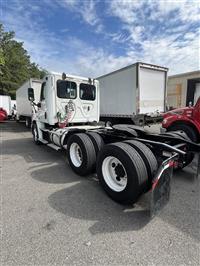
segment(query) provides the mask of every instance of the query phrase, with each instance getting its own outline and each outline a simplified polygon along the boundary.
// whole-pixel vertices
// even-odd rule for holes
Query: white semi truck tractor
[[[192,143],[184,133],[176,131],[173,135],[149,134],[139,127],[132,125],[121,124],[112,126],[99,125],[99,107],[100,103],[99,90],[99,82],[94,79],[62,74],[57,74],[53,73],[45,76],[42,82],[40,100],[38,103],[34,102],[34,90],[29,87],[29,99],[32,103],[33,108],[32,127],[33,138],[35,143],[47,145],[56,150],[63,149],[66,153],[69,164],[73,171],[79,175],[84,176],[89,174],[96,173],[102,187],[109,196],[115,201],[124,204],[136,202],[141,195],[148,192],[150,207],[150,212],[152,216],[163,206],[168,202],[170,193],[170,182],[174,166],[177,168],[182,168],[187,165],[187,158],[191,153],[200,152],[199,145]]]

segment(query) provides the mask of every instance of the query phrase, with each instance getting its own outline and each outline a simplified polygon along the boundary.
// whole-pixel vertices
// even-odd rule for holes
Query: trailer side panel
[[[30,102],[28,98],[28,88],[33,88],[34,91],[35,101],[37,103],[39,102],[41,86],[41,82],[40,80],[36,80],[30,79],[21,86],[16,92],[17,111],[18,116],[29,117],[31,117],[32,113],[32,108]]]
[[[6,95],[0,95],[0,108],[4,108],[2,109],[6,110],[8,116],[11,116],[12,112],[11,109],[11,97]]]
[[[114,115],[114,116],[119,115],[131,115],[136,112],[136,65],[131,66],[133,67],[122,69],[121,71],[115,72],[105,76],[98,78],[100,85],[100,103],[101,101],[100,110],[101,116]]]

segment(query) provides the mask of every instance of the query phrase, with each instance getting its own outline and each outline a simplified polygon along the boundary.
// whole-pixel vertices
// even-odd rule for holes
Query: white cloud
[[[106,37],[111,38],[113,42],[122,43],[124,43],[130,40],[130,38],[129,34],[122,32],[118,32],[116,33],[109,33],[111,34],[106,33]]]
[[[99,20],[96,13],[95,2],[90,0],[91,1],[85,1],[82,9],[81,7],[79,12],[81,13],[84,20],[84,21],[93,26],[98,24],[99,22]]]
[[[199,0],[175,0],[177,1],[171,0],[167,0],[169,1],[157,1],[158,3],[158,10],[161,15],[165,15],[171,12],[176,10],[178,14],[179,19],[183,21],[196,21],[200,20],[200,4]]]
[[[143,61],[153,63],[160,65],[164,65],[170,69],[169,73],[172,74],[190,71],[199,69],[199,53],[200,49],[197,35],[192,39],[188,39],[182,47],[180,47],[180,44],[174,41],[173,41],[171,37],[166,37],[155,40],[150,41],[148,40],[143,42],[143,51],[141,57]],[[131,56],[131,51],[128,55]]]
[[[32,60],[49,70],[94,77],[107,73],[138,61],[142,61],[163,66],[169,67],[171,74],[179,73],[199,69],[199,53],[200,49],[199,44],[199,34],[198,30],[188,30],[188,26],[196,20],[196,11],[194,11],[194,19],[182,13],[188,1],[178,1],[178,4],[172,5],[172,1],[165,1],[166,5],[166,10],[162,1],[113,1],[108,5],[107,17],[110,13],[121,21],[120,27],[114,32],[104,32],[104,36],[109,44],[114,42],[118,45],[124,46],[124,53],[120,55],[116,55],[113,51],[108,53],[109,49],[103,48],[100,45],[96,47],[82,41],[77,37],[73,37],[68,34],[68,28],[64,28],[60,31],[65,34],[59,37],[48,31],[43,20],[42,16],[37,16],[37,20],[32,19],[38,11],[37,5],[32,5],[31,9],[27,8],[20,4],[13,6],[3,19],[9,28],[15,30],[17,39],[24,42],[25,47],[31,55]],[[64,8],[68,8],[74,12],[74,16],[81,16],[82,20],[93,28],[94,32],[99,32],[103,35],[103,26],[98,14],[95,1],[86,1],[80,6],[80,1],[74,0],[70,1],[56,1],[50,3],[52,10],[47,12],[53,12],[53,9],[57,6]],[[158,19],[164,19],[173,10],[178,10],[178,16],[172,19],[181,23],[177,23],[177,26],[173,26],[167,27],[170,21],[162,22]],[[162,24],[164,28],[161,32],[157,33],[156,28]],[[145,11],[149,10],[149,17],[145,17]],[[190,10],[194,8],[186,6]],[[144,7],[145,2],[149,5]],[[154,13],[154,18],[150,15]],[[150,24],[148,19],[152,19]],[[187,20],[187,24],[182,22]],[[47,5],[49,1],[45,0]]]
[[[159,65],[164,66],[169,68],[169,74],[174,74],[183,72],[192,71],[199,69],[199,51],[200,47],[197,38],[192,39],[188,39],[183,47],[179,47],[179,45],[170,37],[164,37],[159,39],[155,39],[151,41],[147,40],[143,42],[143,50],[141,53],[136,51],[133,46],[124,56],[120,56],[118,57],[107,53],[100,49],[95,49],[90,47],[90,49],[86,48],[88,55],[82,54],[78,56],[76,63],[76,67],[82,74],[87,75],[98,76],[120,68],[133,63],[137,61],[141,61],[145,62]]]
[[[80,15],[84,22],[90,25],[91,26],[96,26],[97,32],[101,30],[103,26],[97,14],[96,7],[96,5],[97,1],[93,0],[88,0],[84,1],[78,0],[65,0],[59,1],[61,0],[56,0],[56,3],[60,6],[64,8],[68,9],[74,12],[76,13],[74,14],[80,14]]]
[[[112,0],[108,3],[110,3],[109,13],[110,13],[120,18],[123,22],[131,24],[131,23],[135,22],[137,18],[136,15],[136,10],[140,9],[142,6],[144,2],[144,0],[135,0],[131,1],[123,0]]]
[[[129,33],[128,39],[128,46],[124,60],[125,62],[128,57],[141,61],[162,65],[170,68],[170,73],[177,73],[195,70],[200,68],[200,64],[199,60],[200,56],[200,46],[199,31],[190,29],[191,24],[197,21],[199,15],[200,7],[199,1],[185,0],[171,0],[162,1],[164,0],[144,1],[143,0],[125,1],[127,0],[119,1],[114,0],[110,2],[109,10],[112,15],[120,19],[122,23],[122,28],[126,29]],[[156,31],[159,26],[162,26],[162,31]],[[113,41],[118,41],[118,38],[113,38]],[[139,45],[139,49],[135,48]],[[125,39],[124,44],[127,42]]]
[[[196,21],[200,20],[200,4],[199,0],[110,0],[109,3],[110,3],[109,12],[113,15],[121,19],[122,22],[126,23],[131,24],[135,22],[140,23],[138,20],[138,16],[143,19],[147,19],[148,14],[145,14],[144,11],[146,9],[150,10],[150,19],[164,20],[164,17],[168,15],[171,11],[176,11],[175,18],[170,17],[170,21],[172,19],[179,19],[183,21]]]

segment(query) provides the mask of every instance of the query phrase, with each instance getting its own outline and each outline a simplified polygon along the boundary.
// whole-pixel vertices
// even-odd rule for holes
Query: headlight
[[[161,122],[164,124],[168,123],[167,122],[167,119],[165,119]]]
[[[173,116],[174,114],[179,115],[181,115],[185,112],[182,110],[173,110],[175,111],[170,111],[170,112]]]

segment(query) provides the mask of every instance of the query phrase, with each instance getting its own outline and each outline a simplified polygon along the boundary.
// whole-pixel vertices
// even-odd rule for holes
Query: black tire
[[[39,137],[38,128],[36,123],[34,123],[33,122],[32,127],[31,131],[32,130],[33,139],[36,145],[40,145],[43,144],[39,141]]]
[[[25,124],[27,128],[31,128],[31,118],[27,117],[26,116]]]
[[[108,195],[110,197],[115,201],[122,204],[128,204],[136,202],[139,196],[146,190],[148,178],[147,170],[144,162],[139,154],[134,148],[129,145],[125,143],[115,143],[113,144],[105,145],[103,149],[99,153],[97,161],[97,174],[101,185],[105,191]],[[117,191],[113,189],[109,186],[105,180],[102,169],[104,160],[111,156],[117,158],[123,165],[127,175],[127,183],[122,191]]]
[[[193,161],[194,157],[194,153],[190,152],[187,152],[186,156],[185,156],[184,160],[182,160],[178,161],[178,165],[175,169],[175,170],[179,170],[182,169],[188,165]],[[177,136],[182,138],[183,139],[191,141],[191,139],[189,137],[184,131],[180,130],[178,131],[168,132],[165,134],[171,135],[176,137]]]
[[[96,160],[96,155],[95,148],[92,141],[88,135],[84,133],[78,133],[80,134],[75,134],[69,137],[67,144],[67,156],[70,166],[74,172],[78,174],[79,175],[84,176],[89,174],[92,173],[93,169],[95,168]],[[73,143],[78,144],[82,158],[82,161],[80,165],[78,166],[77,166],[74,164],[70,154],[70,150],[71,146]]]
[[[178,125],[173,125],[167,130],[170,131],[181,131],[185,132],[187,136],[192,140],[190,141],[197,142],[198,138],[196,133],[192,127],[188,125],[182,124],[176,124]]]
[[[157,160],[150,148],[148,147],[144,144],[138,141],[134,140],[126,140],[128,141],[123,141],[128,144],[134,148],[135,148],[138,153],[139,153],[143,160],[146,166],[148,174],[148,178],[150,184],[154,176],[158,168],[158,165]]]
[[[194,157],[194,153],[190,152],[187,152],[187,154],[183,163],[179,165],[180,166],[176,169],[182,169],[187,166],[193,161]]]
[[[166,133],[171,133],[175,134],[183,139],[190,141],[191,141],[191,140],[185,132],[181,130],[177,130],[177,131],[168,132]]]
[[[92,141],[93,144],[95,149],[96,155],[97,156],[99,152],[103,147],[104,146],[104,142],[102,138],[98,133],[94,132],[87,132],[87,134]]]
[[[117,124],[113,126],[114,129],[120,132],[123,131],[121,132],[125,132],[129,134],[130,134],[130,136],[138,137],[138,133],[136,131],[134,127],[135,127],[135,126],[127,124]],[[136,127],[137,129],[137,126]]]
[[[184,161],[181,165],[179,165],[178,169],[182,169],[190,164],[193,160],[195,156],[194,153],[190,152],[187,152],[187,154]],[[181,131],[178,131],[173,133],[180,134],[181,134],[183,139],[191,141],[187,134],[185,132],[181,133],[179,132]]]
[[[167,132],[159,135],[173,137],[178,138],[176,137],[183,139],[183,140],[187,140],[192,141],[190,139],[185,132],[181,131],[169,131],[171,132]]]

